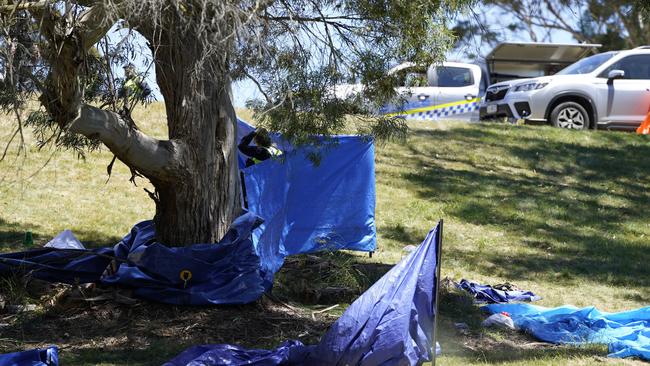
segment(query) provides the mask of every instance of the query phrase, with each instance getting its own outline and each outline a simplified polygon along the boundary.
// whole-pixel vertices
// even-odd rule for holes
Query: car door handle
[[[465,99],[469,101],[475,98],[475,95],[470,94],[466,94],[468,95],[465,95]]]
[[[429,95],[428,95],[420,94],[422,95],[418,95],[418,99],[422,101],[423,101],[429,98]]]

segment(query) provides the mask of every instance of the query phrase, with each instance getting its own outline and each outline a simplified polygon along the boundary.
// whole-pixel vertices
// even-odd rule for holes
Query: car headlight
[[[519,85],[514,88],[514,92],[524,92],[541,89],[548,85],[548,83],[540,83],[537,82],[533,83],[528,83]]]

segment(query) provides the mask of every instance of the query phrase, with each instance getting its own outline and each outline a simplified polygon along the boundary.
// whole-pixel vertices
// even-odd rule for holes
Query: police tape
[[[410,119],[419,119],[424,120],[442,118],[460,114],[473,112],[479,110],[479,98],[475,98],[470,100],[464,100],[442,104],[423,107],[396,112],[388,113],[387,116],[398,116]]]

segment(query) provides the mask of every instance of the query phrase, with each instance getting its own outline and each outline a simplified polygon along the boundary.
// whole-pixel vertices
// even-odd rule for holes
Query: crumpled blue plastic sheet
[[[536,295],[532,292],[528,291],[506,291],[495,289],[489,285],[485,285],[463,279],[461,281],[457,286],[460,289],[468,292],[473,295],[476,303],[506,303],[515,301],[528,302],[536,301],[541,299],[541,297]]]
[[[115,257],[122,262],[116,272],[102,277],[100,282],[110,285],[119,285],[133,288],[133,294],[144,299],[174,304],[243,304],[253,302],[272,286],[273,274],[266,271],[257,252],[251,236],[252,231],[260,225],[263,220],[251,213],[246,213],[235,220],[222,240],[216,244],[199,244],[186,247],[168,247],[156,242],[153,223],[149,221],[140,223],[121,241],[114,247]]]
[[[433,359],[436,282],[436,243],[438,232],[438,227],[430,232],[419,247],[395,266],[370,288],[360,296],[330,328],[317,345],[307,347],[298,341],[287,341],[274,350],[251,350],[229,345],[208,345],[191,347],[170,361],[164,366],[202,365],[206,366],[227,365],[233,366],[248,365],[312,365],[316,366],[357,365],[418,365]]]
[[[222,240],[217,244],[199,244],[187,247],[167,247],[154,241],[155,231],[151,220],[137,224],[128,235],[113,248],[104,248],[96,250],[80,250],[47,248],[24,252],[0,255],[0,274],[14,272],[27,273],[32,277],[53,282],[78,283],[99,282],[110,285],[119,285],[133,288],[135,295],[149,300],[173,304],[205,305],[210,304],[242,304],[254,301],[272,286],[273,273],[266,270],[263,264],[264,258],[258,255],[251,233],[263,221],[253,213],[246,213],[235,220]],[[112,261],[118,269],[113,273],[107,270]]]
[[[43,349],[36,349],[20,352],[5,354],[0,354],[0,366],[59,366],[57,348],[53,346]]]
[[[0,254],[0,275],[10,273],[30,274],[32,277],[51,282],[60,282],[72,284],[98,282],[103,272],[112,260],[113,252],[112,248],[102,248],[94,250],[60,249],[54,248],[42,248],[23,252]]]
[[[555,308],[547,308],[526,304],[493,304],[482,307],[491,313],[508,312],[512,318],[516,327],[543,341],[558,344],[572,344],[595,343],[607,344],[609,349],[609,357],[636,357],[650,361],[650,307],[646,307],[624,312],[613,313],[601,312],[594,307],[579,308],[572,306],[563,306]]]
[[[224,366],[239,366],[248,365],[263,366],[286,365],[299,365],[303,363],[306,355],[307,349],[303,343],[294,340],[284,342],[277,348],[273,350],[246,349],[241,347],[224,344],[205,345],[193,346],[184,351],[176,357],[162,366],[211,366],[215,365]]]

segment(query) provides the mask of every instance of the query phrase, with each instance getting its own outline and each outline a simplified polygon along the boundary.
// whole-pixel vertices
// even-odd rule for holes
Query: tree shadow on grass
[[[15,348],[21,349],[54,344],[62,348],[62,358],[66,365],[84,365],[111,362],[118,364],[160,365],[188,347],[203,344],[232,344],[253,348],[275,348],[284,340],[297,339],[307,344],[316,343],[331,321],[327,314],[312,318],[308,312],[300,312],[263,299],[255,303],[238,306],[186,307],[140,302],[134,307],[112,303],[92,304],[76,303],[50,309],[41,314],[33,313],[24,315],[21,321],[3,329],[3,337],[16,340]],[[5,343],[0,350],[6,352],[16,350]]]
[[[25,230],[22,226],[17,223],[10,223],[0,217],[0,252],[5,252],[19,250],[23,247],[23,241],[25,237]]]
[[[439,329],[440,341],[443,352],[442,357],[448,357],[459,358],[468,362],[484,364],[499,364],[512,362],[517,363],[529,361],[534,364],[547,364],[543,360],[556,361],[551,364],[566,364],[567,360],[584,358],[589,359],[593,362],[605,358],[607,353],[607,345],[555,345],[541,342],[526,334],[514,331],[498,330],[488,330],[466,336],[460,336],[451,323],[445,321]]]
[[[562,274],[569,278],[580,278],[622,286],[650,287],[650,251],[639,225],[650,221],[647,209],[650,205],[650,158],[650,145],[633,143],[615,133],[597,137],[607,141],[608,146],[593,146],[580,140],[563,142],[532,135],[507,135],[500,127],[488,126],[484,129],[455,129],[443,131],[415,130],[416,136],[455,142],[470,151],[473,147],[489,144],[493,152],[502,156],[490,156],[480,159],[475,156],[445,154],[437,144],[409,145],[416,166],[422,167],[403,176],[416,185],[418,194],[423,199],[436,200],[438,195],[444,194],[446,202],[454,202],[444,209],[450,214],[472,224],[496,226],[522,240],[521,244],[535,250],[506,255],[493,251],[448,253],[479,268],[481,272],[533,280],[540,275]]]
[[[19,223],[7,221],[0,217],[0,253],[5,252],[11,252],[28,250],[32,247],[25,246],[23,243],[25,238],[26,232],[30,230],[34,242],[33,247],[38,247],[41,247],[51,240],[56,234],[53,235],[45,233],[42,227],[36,224],[24,225]],[[82,241],[87,248],[96,248],[108,246],[112,246],[123,238],[91,230],[74,230],[73,234],[78,237],[89,238],[95,239]]]
[[[418,240],[415,236],[413,232],[400,223],[395,224],[382,227],[380,234],[384,237],[398,242],[404,245],[414,245],[418,243]],[[419,240],[423,240],[421,237]]]
[[[350,303],[393,266],[364,262],[359,256],[345,252],[337,252],[294,256],[277,275],[272,298],[282,298],[280,302],[264,297],[252,304],[235,306],[175,306],[139,301],[133,307],[112,302],[93,303],[67,297],[42,311],[23,313],[2,329],[2,339],[13,339],[14,343],[0,342],[0,353],[55,344],[62,348],[62,360],[67,365],[83,365],[105,363],[137,365],[160,365],[188,347],[203,344],[234,344],[249,348],[272,349],[289,339],[297,339],[306,344],[316,344],[327,329],[340,315],[345,305],[326,312],[312,313],[312,309],[322,310],[329,303]],[[352,290],[347,298],[313,298],[314,293],[323,292],[333,286],[348,287]],[[46,290],[50,297],[66,285],[56,285]],[[86,290],[85,298],[95,296],[93,290]]]

